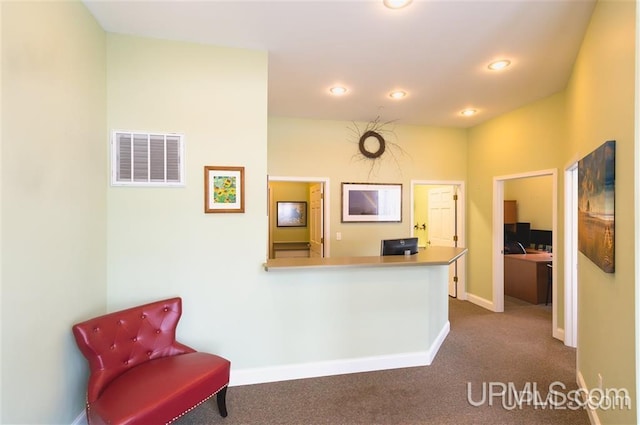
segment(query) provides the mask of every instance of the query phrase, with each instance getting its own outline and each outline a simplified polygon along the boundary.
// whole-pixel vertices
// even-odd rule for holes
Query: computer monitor
[[[538,246],[543,247],[552,247],[552,231],[547,230],[531,229],[531,238],[530,242],[538,247]]]
[[[395,255],[416,254],[418,251],[418,240],[417,236],[412,238],[396,239],[387,239],[381,241],[380,256]]]

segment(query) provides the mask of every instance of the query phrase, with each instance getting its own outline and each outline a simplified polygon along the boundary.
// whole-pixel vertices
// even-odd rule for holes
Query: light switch
[[[336,240],[338,240],[338,241],[342,239],[342,235],[341,232],[336,232]]]

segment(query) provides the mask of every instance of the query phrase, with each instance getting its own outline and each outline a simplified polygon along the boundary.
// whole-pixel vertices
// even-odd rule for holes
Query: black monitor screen
[[[531,236],[530,243],[537,245],[552,246],[552,231],[545,230],[531,229]]]
[[[382,240],[381,243],[380,256],[392,255],[405,255],[406,251],[410,254],[416,254],[418,251],[418,237],[413,238],[397,239],[392,239]]]

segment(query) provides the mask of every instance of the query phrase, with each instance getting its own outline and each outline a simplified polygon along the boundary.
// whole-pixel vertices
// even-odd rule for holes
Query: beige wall
[[[635,337],[635,318],[634,237],[634,218],[638,213],[634,208],[634,155],[635,123],[634,119],[635,67],[636,54],[635,37],[635,2],[623,2],[605,1],[597,5],[575,66],[574,72],[567,89],[568,121],[569,136],[565,152],[565,161],[572,161],[583,157],[607,140],[616,140],[615,233],[615,274],[606,274],[582,254],[578,254],[578,370],[589,388],[598,386],[598,373],[602,374],[605,387],[629,389],[633,396],[634,410],[615,409],[597,412],[601,423],[636,423],[635,392],[635,352],[637,348]]]
[[[322,177],[330,179],[330,240],[332,257],[359,255],[379,255],[380,239],[406,237],[410,235],[414,223],[410,223],[411,211],[411,180],[453,180],[466,181],[467,153],[466,130],[401,125],[397,123],[389,128],[391,132],[384,137],[391,143],[378,163],[363,159],[358,150],[358,139],[353,132],[354,124],[349,122],[312,120],[270,117],[269,124],[268,166],[270,175],[293,177]],[[403,188],[402,223],[341,223],[341,182],[374,183],[401,183]],[[336,240],[336,232],[342,233],[342,240]],[[367,123],[356,123],[363,129]]]
[[[105,34],[80,2],[2,2],[2,164],[0,168],[2,179],[2,401],[0,422],[8,424],[71,423],[80,411],[85,399],[86,362],[76,348],[71,332],[72,324],[89,316],[104,312],[106,308],[106,196],[107,173],[105,45]]]

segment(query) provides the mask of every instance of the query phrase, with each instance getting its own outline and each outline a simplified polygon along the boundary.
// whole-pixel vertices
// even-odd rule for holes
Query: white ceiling
[[[256,1],[115,0],[103,1],[85,0],[85,4],[106,31],[165,39],[198,42],[221,46],[265,50],[269,52],[268,87],[269,115],[278,116],[354,121],[394,121],[399,124],[413,124],[453,127],[469,127],[513,109],[562,90],[566,85],[596,0],[557,0],[439,1],[415,0],[406,8],[394,10],[383,7],[382,0],[318,1],[293,0],[287,1],[260,0]],[[491,72],[486,67],[489,62],[501,58],[509,58],[513,65],[502,72]],[[348,95],[333,97],[328,94],[329,87],[338,83],[349,88]],[[387,96],[392,89],[402,89],[410,93],[404,100],[393,100]],[[475,117],[462,117],[459,112],[466,107],[476,108],[479,112]]]

